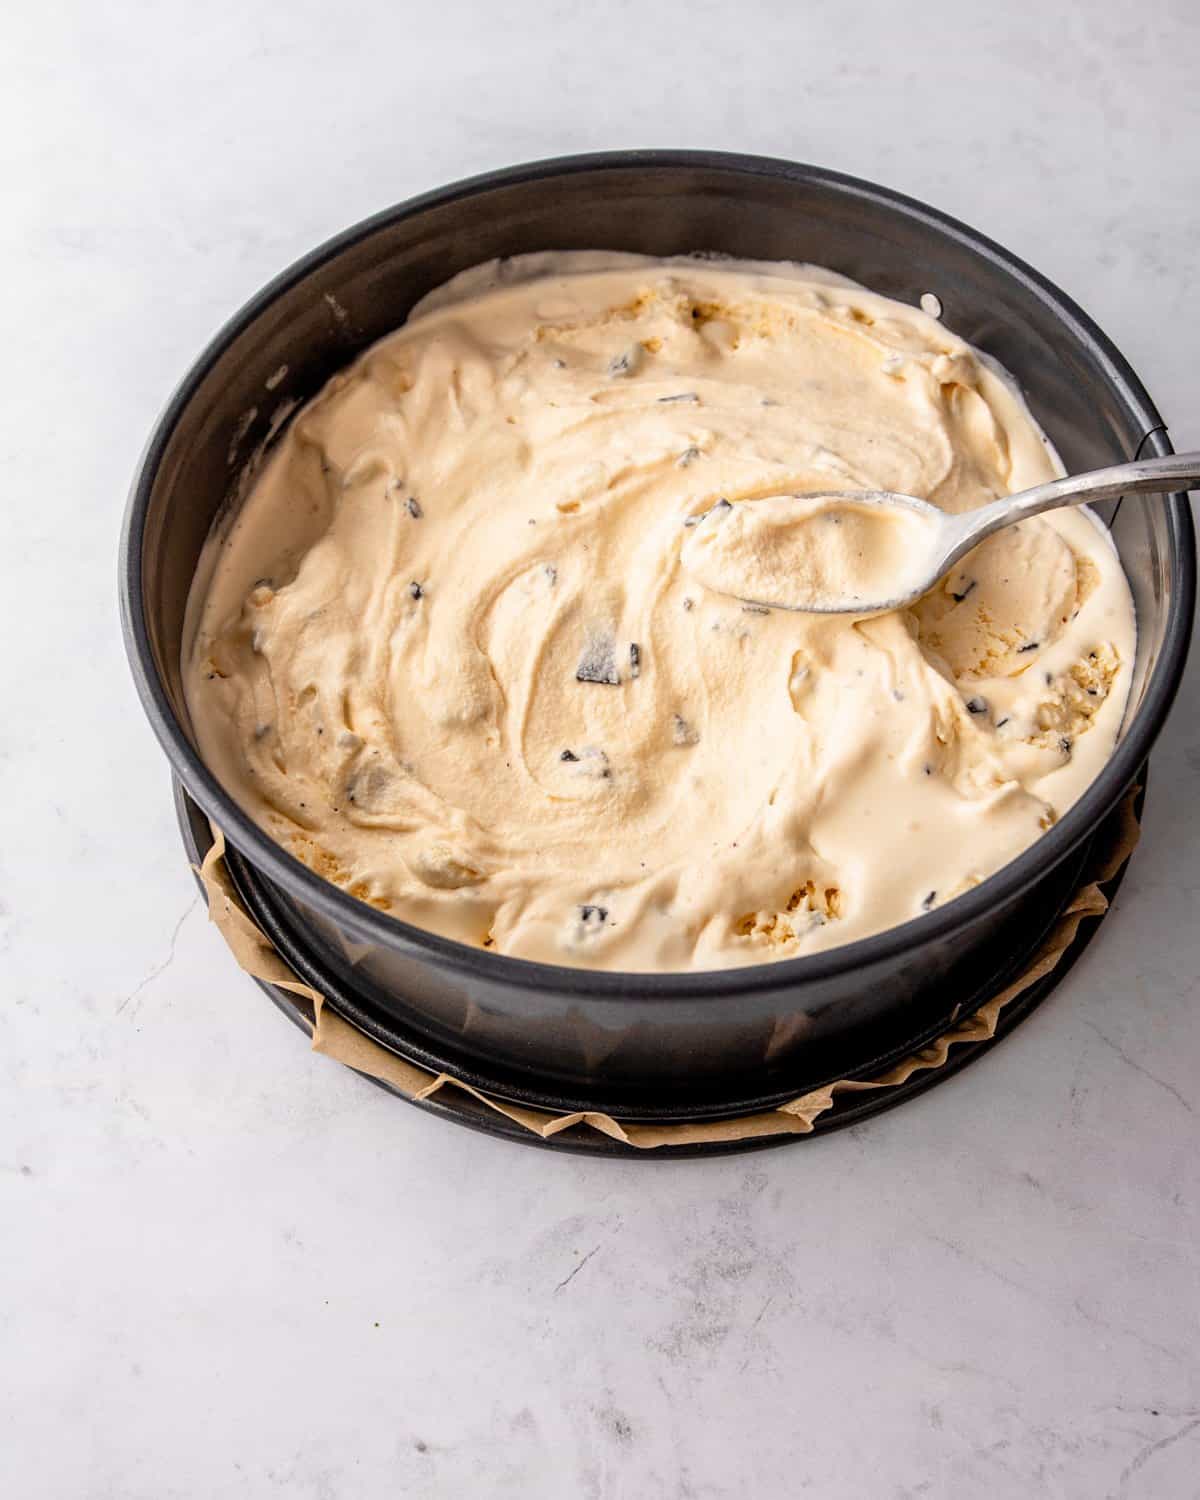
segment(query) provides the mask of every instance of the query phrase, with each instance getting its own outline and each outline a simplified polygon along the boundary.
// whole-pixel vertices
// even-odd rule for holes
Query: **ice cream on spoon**
[[[686,523],[691,528],[681,553],[684,569],[708,589],[752,605],[811,613],[872,615],[908,606],[932,588],[963,556],[1000,529],[1055,508],[1144,492],[1171,492],[1200,485],[1200,451],[1125,464],[1051,481],[962,514],[949,514],[916,497],[887,491],[849,491],[802,495],[775,495],[733,504],[724,499]]]

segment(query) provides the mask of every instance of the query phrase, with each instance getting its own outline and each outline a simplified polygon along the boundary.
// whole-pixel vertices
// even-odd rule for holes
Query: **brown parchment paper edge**
[[[1003,1009],[1058,964],[1085,918],[1102,915],[1109,905],[1100,885],[1114,876],[1134,850],[1141,832],[1134,806],[1140,787],[1133,787],[1099,837],[1104,844],[1090,853],[1085,877],[1020,977],[964,1020],[878,1076],[866,1080],[841,1079],[767,1111],[720,1121],[663,1125],[620,1123],[608,1114],[588,1111],[559,1115],[522,1107],[490,1096],[448,1074],[434,1074],[402,1059],[354,1028],[327,1006],[322,995],[298,979],[242,905],[224,860],[225,835],[212,824],[213,844],[197,872],[207,896],[209,915],[241,968],[254,978],[267,981],[310,1002],[314,1015],[312,1050],[387,1084],[410,1100],[425,1101],[444,1089],[458,1089],[545,1140],[575,1125],[583,1125],[630,1146],[643,1149],[686,1144],[731,1142],[782,1134],[807,1134],[840,1093],[884,1089],[902,1084],[916,1072],[942,1067],[955,1044],[991,1039]]]

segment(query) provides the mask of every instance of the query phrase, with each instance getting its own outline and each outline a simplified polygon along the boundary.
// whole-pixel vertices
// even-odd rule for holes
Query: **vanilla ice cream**
[[[953,899],[1027,847],[1081,794],[1111,754],[1122,722],[1135,646],[1131,596],[1106,532],[1083,510],[1057,511],[992,536],[911,609],[870,618],[810,615],[740,603],[718,588],[739,567],[785,602],[788,568],[841,566],[837,547],[867,547],[873,578],[904,572],[903,529],[856,539],[827,524],[781,552],[771,541],[776,497],[883,488],[957,512],[1055,477],[1060,467],[1011,383],[929,315],[807,267],[563,254],[478,269],[433,296],[292,418],[232,518],[212,537],[192,594],[184,668],[188,706],[201,754],[231,794],[283,848],[360,900],[413,924],[505,955],[630,972],[718,968],[804,954],[875,933]]]
[[[702,517],[680,552],[684,569],[713,592],[778,607],[841,612],[858,603],[871,613],[878,604],[901,601],[925,590],[934,567],[943,516],[894,503],[874,504],[835,494],[816,496],[770,496],[734,505],[723,497]]]

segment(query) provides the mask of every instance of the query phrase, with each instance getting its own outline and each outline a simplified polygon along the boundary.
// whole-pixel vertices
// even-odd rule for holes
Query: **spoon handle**
[[[1200,486],[1200,450],[1132,462],[1062,478],[996,501],[964,516],[965,533],[962,544],[955,548],[956,558],[1002,527],[1055,508],[1114,498],[1130,493],[1184,491]]]

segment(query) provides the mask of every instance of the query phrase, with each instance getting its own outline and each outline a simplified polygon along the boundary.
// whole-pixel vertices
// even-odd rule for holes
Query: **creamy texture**
[[[868,609],[914,595],[933,569],[941,518],[896,504],[872,504],[835,495],[810,497],[774,496],[733,505],[722,499],[700,520],[680,552],[685,571],[712,591],[739,599],[787,608],[840,611],[857,602]]]
[[[687,573],[681,553],[719,499],[740,511],[782,494],[888,488],[958,511],[1053,477],[1058,466],[1013,388],[931,317],[808,268],[570,255],[472,273],[426,303],[293,418],[231,522],[212,538],[193,592],[184,685],[200,751],[226,787],[284,848],[364,902],[441,934],[528,959],[634,971],[724,967],[825,949],[910,919],[977,883],[1033,841],[1087,786],[1112,751],[1121,721],[1134,650],[1132,604],[1111,543],[1085,512],[1064,510],[995,535],[911,610],[863,619],[747,608]]]

